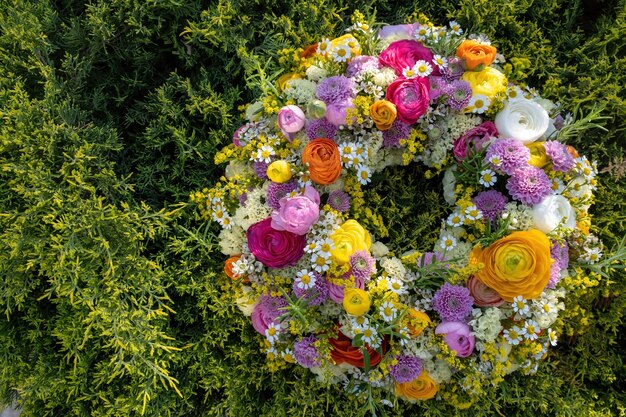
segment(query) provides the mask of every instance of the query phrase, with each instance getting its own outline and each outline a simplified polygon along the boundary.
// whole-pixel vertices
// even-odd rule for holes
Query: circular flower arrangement
[[[224,228],[219,237],[221,250],[229,256],[224,271],[232,280],[236,301],[262,339],[269,364],[275,368],[292,364],[310,369],[323,381],[344,384],[349,393],[370,392],[373,387],[408,401],[425,400],[461,391],[476,397],[486,385],[499,383],[506,374],[519,370],[530,374],[557,342],[556,324],[567,291],[559,283],[577,263],[593,263],[601,257],[601,243],[589,230],[596,166],[558,139],[571,121],[561,116],[559,106],[541,97],[532,89],[510,82],[501,68],[505,60],[484,36],[465,36],[456,21],[442,28],[425,21],[375,30],[357,17],[346,36],[324,40],[283,61],[286,73],[264,89],[262,100],[247,107],[247,122],[234,133],[233,143],[217,154],[216,163],[229,162],[224,179],[212,189],[193,197],[206,203],[201,209]],[[397,257],[352,215],[358,213],[376,216],[365,208],[362,187],[371,182],[372,174],[392,165],[403,165],[416,160],[442,174],[444,198],[450,204],[449,215],[441,221],[440,238],[429,252],[421,253],[411,248]]]

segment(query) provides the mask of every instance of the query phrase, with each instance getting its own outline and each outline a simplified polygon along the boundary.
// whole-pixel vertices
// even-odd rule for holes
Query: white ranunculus
[[[495,123],[500,137],[517,139],[524,144],[533,142],[541,137],[547,130],[549,126],[549,115],[543,107],[535,102],[524,98],[510,100],[505,103],[505,108],[496,114]]]
[[[534,225],[537,229],[545,233],[549,233],[563,222],[566,228],[576,228],[576,215],[567,198],[560,195],[551,195],[546,197],[539,203],[533,206],[532,210]]]

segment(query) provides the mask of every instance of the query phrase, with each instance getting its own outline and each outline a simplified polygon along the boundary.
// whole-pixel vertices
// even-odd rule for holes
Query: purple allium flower
[[[514,139],[497,139],[488,147],[486,155],[486,162],[498,161],[498,163],[492,163],[491,166],[504,172],[509,175],[512,175],[515,170],[522,167],[527,166],[530,156],[530,150],[519,141]]]
[[[416,357],[405,355],[396,356],[397,364],[390,367],[389,373],[397,383],[405,383],[410,382],[417,378],[422,371],[422,360]]]
[[[552,169],[556,171],[568,172],[574,167],[575,161],[572,155],[568,151],[566,145],[560,142],[556,141],[546,141],[543,145],[545,149],[547,155],[551,158],[553,165]]]
[[[552,183],[546,174],[542,169],[532,166],[527,166],[516,170],[508,180],[506,187],[512,197],[513,198],[531,206],[540,203],[544,198],[552,193]]]
[[[251,318],[253,326],[257,332],[263,335],[271,323],[275,323],[277,318],[284,314],[283,308],[287,306],[286,300],[282,297],[273,297],[268,294],[265,294],[260,297],[259,303],[254,308]]]
[[[315,347],[316,340],[315,336],[307,336],[298,341],[294,343],[294,356],[297,363],[306,368],[310,368],[320,366],[319,355]]]
[[[448,104],[452,109],[456,111],[460,111],[467,106],[472,96],[472,90],[471,85],[467,82],[463,80],[454,80],[448,87],[447,91],[448,99]]]
[[[275,210],[279,210],[280,208],[279,200],[298,188],[297,183],[293,181],[285,183],[277,183],[271,182],[268,186],[266,195],[267,201],[268,206]]]
[[[429,77],[430,85],[430,101],[437,101],[441,96],[446,95],[448,91],[448,87],[444,78],[440,77],[433,76]]]
[[[329,194],[328,199],[328,204],[335,210],[342,212],[347,212],[350,207],[350,196],[345,192],[341,190],[335,190]]]
[[[258,178],[265,180],[267,180],[268,179],[267,174],[267,169],[270,164],[263,161],[255,161],[253,164],[253,169]]]
[[[549,288],[555,288],[561,278],[561,272],[563,269],[567,269],[569,262],[569,248],[567,242],[562,245],[558,241],[553,241],[550,252],[551,253],[551,257],[554,261],[551,267],[550,275],[550,279],[547,286]]]
[[[471,313],[473,303],[473,299],[468,288],[461,286],[456,286],[449,283],[446,283],[435,292],[432,302],[433,309],[438,312],[443,321],[464,321],[467,316]]]
[[[375,70],[380,68],[379,62],[377,57],[370,56],[366,55],[360,55],[352,58],[347,67],[346,73],[349,77],[353,77],[359,73],[366,70]]]
[[[375,271],[375,259],[365,250],[356,251],[350,256],[349,261],[352,272],[356,279],[361,280],[368,280]]]
[[[315,283],[313,287],[309,289],[299,287],[294,281],[293,290],[295,294],[298,298],[303,298],[308,301],[309,306],[317,306],[321,304],[328,299],[329,295],[329,283],[323,276],[316,272],[311,273],[315,278]]]
[[[494,221],[499,218],[500,214],[504,211],[505,207],[508,202],[508,198],[503,194],[495,190],[482,191],[471,200],[483,214],[484,217],[492,221]]]
[[[327,78],[321,81],[318,86],[316,92],[316,97],[328,104],[332,104],[346,101],[355,97],[355,84],[353,79],[340,75]]]
[[[404,123],[396,119],[393,123],[390,129],[383,131],[383,146],[386,148],[401,148],[400,141],[402,139],[408,138],[411,129],[410,125]]]
[[[321,119],[309,121],[306,127],[306,132],[308,136],[311,140],[318,138],[327,138],[333,140],[335,140],[336,133],[338,128],[325,118],[321,118]]]

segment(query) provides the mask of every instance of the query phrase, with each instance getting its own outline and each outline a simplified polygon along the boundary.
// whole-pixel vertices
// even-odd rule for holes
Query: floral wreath
[[[513,370],[531,374],[557,340],[559,313],[564,309],[565,285],[559,285],[583,263],[595,263],[601,256],[602,243],[588,229],[597,166],[564,142],[576,125],[570,114],[563,117],[559,105],[540,97],[536,91],[506,79],[512,68],[484,36],[466,35],[456,21],[445,27],[435,26],[422,16],[417,23],[383,27],[377,30],[357,12],[347,33],[280,57],[286,73],[265,87],[262,99],[246,107],[247,122],[233,133],[233,143],[217,154],[216,163],[229,162],[225,175],[215,187],[192,195],[203,213],[223,226],[218,240],[223,253],[230,256],[223,270],[231,278],[233,299],[261,336],[270,368],[275,369],[293,364],[311,369],[323,382],[342,383],[350,393],[387,392],[387,399],[426,400],[439,396],[449,400],[462,391],[471,398],[479,396],[486,385],[497,384]],[[441,221],[440,238],[431,252],[409,251],[397,257],[354,217],[377,217],[366,206],[362,191],[374,174],[391,165],[406,165],[415,160],[443,175],[444,198],[450,205],[450,215]]]

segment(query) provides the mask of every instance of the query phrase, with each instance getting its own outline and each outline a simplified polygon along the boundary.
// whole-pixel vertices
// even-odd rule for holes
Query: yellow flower
[[[347,313],[353,316],[362,316],[369,310],[371,303],[368,293],[366,291],[356,288],[348,288],[350,289],[345,289],[343,302],[343,306]]]
[[[422,373],[413,381],[405,383],[396,383],[395,387],[396,395],[401,397],[409,401],[415,402],[417,400],[426,400],[434,397],[438,391],[438,387],[434,380],[429,375],[427,371],[422,371]]]
[[[303,77],[302,76],[296,73],[286,73],[278,78],[277,82],[280,91],[284,91],[287,86],[288,82],[295,79],[300,79]]]
[[[505,75],[496,69],[491,67],[488,67],[478,72],[472,71],[467,71],[463,74],[462,79],[470,84],[474,95],[484,95],[491,99],[492,99],[499,93],[507,91],[507,79]]]
[[[497,241],[488,247],[483,249],[479,246],[474,248],[470,256],[470,264],[482,263],[484,267],[475,275],[480,281],[497,292],[505,301],[512,302],[514,297],[521,296],[526,299],[533,299],[538,297],[543,291],[549,280],[552,260],[550,256],[550,241],[546,235],[535,229],[527,231],[513,232],[508,236]]]
[[[266,174],[271,181],[278,183],[284,183],[290,180],[292,176],[291,168],[288,162],[283,160],[278,160],[273,162],[269,165],[267,169]]]
[[[413,309],[409,309],[408,314],[410,322],[408,326],[411,338],[414,338],[420,335],[424,330],[431,322],[430,318],[426,313]]]
[[[397,111],[396,106],[392,103],[386,100],[378,100],[371,105],[369,109],[370,110],[370,114],[373,119],[376,126],[379,130],[386,130],[390,129],[397,116]]]
[[[530,150],[531,158],[530,156],[529,164],[538,168],[543,168],[550,164],[550,159],[547,155],[543,142],[532,142],[524,145]]]
[[[369,250],[371,246],[371,238],[369,232],[362,227],[357,221],[351,219],[342,224],[333,234],[331,237],[335,245],[335,249],[331,250],[332,260],[340,265],[348,263],[351,255],[355,252],[361,250]]]

